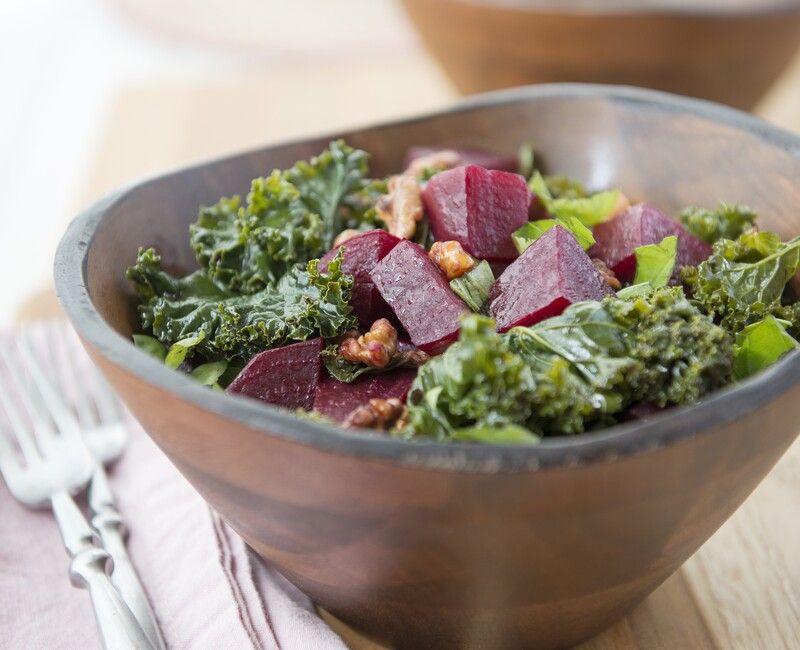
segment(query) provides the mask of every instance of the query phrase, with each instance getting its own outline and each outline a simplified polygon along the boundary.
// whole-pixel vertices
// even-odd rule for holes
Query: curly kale
[[[525,424],[532,414],[532,399],[535,389],[531,368],[521,357],[510,350],[505,336],[496,334],[493,320],[477,315],[470,315],[463,320],[460,339],[442,355],[433,358],[421,367],[409,393],[409,431],[444,439],[450,438],[454,430],[475,427],[500,427]]]
[[[317,259],[294,267],[274,285],[252,294],[238,294],[220,288],[200,270],[178,280],[161,269],[161,259],[153,249],[140,251],[136,264],[127,271],[141,301],[139,312],[143,328],[167,346],[188,338],[201,336],[194,351],[209,359],[243,360],[262,350],[318,336],[333,337],[357,325],[348,303],[353,279],[341,272],[341,253],[331,262],[325,275],[317,270]]]
[[[631,383],[633,400],[661,406],[693,403],[706,394],[728,383],[731,378],[733,355],[732,339],[725,330],[715,325],[688,300],[680,287],[659,289],[648,296],[637,297],[629,301],[608,298],[602,301],[617,323],[626,327],[631,335],[628,339],[631,356],[641,362],[641,368],[635,381]]]
[[[487,442],[531,441],[536,434],[551,435],[575,434],[612,423],[625,408],[637,402],[660,405],[692,403],[730,380],[733,355],[731,338],[687,300],[680,288],[661,288],[648,295],[628,301],[615,298],[573,304],[561,315],[528,327],[517,327],[504,334],[496,334],[491,320],[472,314],[463,321],[461,338],[444,353],[423,365],[409,395],[409,425],[404,433]],[[527,431],[532,437],[520,436],[520,431]]]
[[[776,233],[751,231],[741,235],[735,240],[722,239],[714,244],[712,255],[698,266],[683,268],[681,276],[694,301],[728,331],[735,335],[747,326],[771,315],[790,322],[790,330],[797,332],[800,327],[800,309],[797,304],[786,305],[783,300],[788,283],[800,267],[800,236],[784,243]]]
[[[308,209],[300,198],[299,191],[276,170],[268,177],[253,179],[246,206],[240,206],[239,197],[223,198],[215,206],[201,208],[198,221],[190,226],[190,241],[199,263],[218,286],[234,292],[253,293],[277,282],[295,263],[307,261],[321,255],[323,225],[319,216]]]
[[[683,210],[679,217],[685,228],[692,234],[706,242],[712,244],[721,239],[735,239],[744,233],[753,229],[758,215],[750,208],[743,205],[721,202],[715,210],[697,207],[690,207]]]

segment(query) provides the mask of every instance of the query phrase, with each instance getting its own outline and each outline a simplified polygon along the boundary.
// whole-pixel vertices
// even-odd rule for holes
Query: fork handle
[[[111,557],[107,551],[93,544],[93,533],[88,523],[68,492],[59,492],[51,496],[51,505],[60,528],[65,545],[72,559],[70,566],[70,577],[73,584],[87,589],[90,594],[102,643],[106,650],[126,650],[130,649],[155,650],[135,617],[110,580],[107,569]]]
[[[104,547],[113,560],[113,568],[111,580],[147,635],[154,647],[161,650],[165,647],[156,619],[140,580],[127,552],[125,542],[125,527],[120,514],[113,506],[105,505],[93,516],[92,525],[99,534]]]

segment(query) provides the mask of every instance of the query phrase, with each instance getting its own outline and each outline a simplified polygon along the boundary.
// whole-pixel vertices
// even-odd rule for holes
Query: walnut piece
[[[360,336],[352,336],[344,339],[339,345],[338,354],[347,360],[356,363],[362,363],[373,368],[383,368],[387,366],[395,355],[397,348],[397,333],[395,329],[387,319],[383,318],[374,322],[368,332]]]
[[[442,242],[434,242],[429,252],[429,257],[439,268],[449,280],[460,277],[474,268],[476,264],[476,260],[468,253],[463,248],[459,242],[455,241],[446,241]]]
[[[595,267],[600,273],[607,284],[616,291],[620,289],[622,285],[612,270],[606,265],[604,261],[598,258],[592,258],[592,262]]]
[[[364,232],[354,229],[345,229],[339,233],[336,237],[333,242],[333,247],[335,248],[343,244],[347,241],[363,233]]]
[[[382,399],[374,398],[353,410],[347,417],[343,423],[345,427],[353,427],[368,428],[378,430],[386,430],[396,427],[401,428],[406,424],[408,412],[407,408],[403,402],[396,398]]]
[[[423,207],[420,184],[412,174],[393,175],[388,182],[388,193],[377,200],[376,207],[377,216],[386,224],[389,233],[404,239],[412,239],[416,230],[416,223],[423,217]]]
[[[411,161],[405,173],[410,174],[418,178],[422,176],[427,170],[443,171],[451,168],[457,166],[460,161],[460,155],[454,150],[444,149],[422,156]]]

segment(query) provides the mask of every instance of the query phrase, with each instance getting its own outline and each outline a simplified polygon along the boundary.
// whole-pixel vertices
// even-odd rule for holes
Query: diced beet
[[[254,356],[228,387],[227,392],[245,395],[275,405],[291,409],[302,408],[307,410],[312,408],[321,372],[321,362],[320,355],[323,348],[323,341],[320,337],[314,339],[264,351]]]
[[[405,329],[413,344],[429,354],[439,353],[457,338],[460,326],[460,315],[470,312],[468,308],[451,290],[447,281],[438,268],[429,258],[425,250],[417,244],[404,239],[379,263],[374,267],[370,275],[381,295]]]
[[[342,265],[342,272],[353,276],[354,282],[350,303],[362,327],[368,327],[377,319],[390,316],[391,312],[377,290],[369,274],[376,264],[392,250],[401,240],[397,237],[383,230],[372,230],[348,240],[342,245],[345,249]],[[326,272],[330,262],[336,255],[340,247],[335,247],[321,258],[319,265],[321,271]]]
[[[580,301],[601,299],[611,291],[591,260],[572,234],[562,226],[556,226],[547,231],[526,250],[517,260],[512,263],[493,285],[489,298],[489,313],[497,321],[497,331],[504,332],[515,326],[531,325],[550,317],[558,315],[571,304]]]
[[[474,164],[439,173],[429,181],[423,193],[423,199],[434,237],[438,241],[456,240],[473,256],[491,261],[509,261],[516,258],[518,254],[511,237],[512,233],[527,222],[530,200],[530,192],[523,177],[509,172],[487,170]]]
[[[518,157],[498,154],[483,150],[444,146],[411,146],[406,153],[403,168],[407,169],[411,162],[421,157],[430,155],[443,150],[453,151],[459,155],[458,165],[477,165],[489,169],[516,172],[519,166]]]
[[[375,398],[385,399],[396,398],[404,401],[411,385],[417,373],[417,369],[396,369],[381,374],[363,375],[351,383],[343,383],[325,374],[321,379],[317,387],[314,403],[314,410],[334,420],[341,422],[356,408]]]
[[[604,261],[621,281],[626,282],[633,280],[636,270],[635,248],[644,245],[660,243],[665,237],[673,235],[678,237],[676,260],[673,278],[677,278],[677,273],[682,266],[697,265],[711,255],[711,246],[692,235],[680,224],[655,208],[646,204],[637,204],[610,220],[595,226],[593,231],[596,244],[589,252],[592,257],[597,257]]]

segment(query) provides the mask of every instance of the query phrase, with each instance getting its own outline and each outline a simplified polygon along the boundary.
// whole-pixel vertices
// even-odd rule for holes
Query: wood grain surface
[[[190,161],[292,137],[423,110],[450,102],[454,92],[426,60],[411,60],[387,70],[386,65],[366,64],[353,71],[348,82],[352,88],[381,87],[374,103],[349,102],[339,80],[313,70],[295,69],[222,85],[152,86],[132,87],[118,98],[105,127],[105,136],[92,172],[85,182],[84,203],[121,183]],[[624,619],[581,647],[594,648],[800,648],[800,441],[796,442],[755,492],[724,526],[676,573]],[[786,127],[800,129],[800,61],[762,105],[761,112]],[[49,288],[23,309],[22,320],[57,313]],[[352,648],[380,648],[323,613]],[[330,101],[312,106],[296,98],[313,92],[326,94]],[[297,92],[273,92],[288,85]],[[249,102],[232,100],[245,95]]]

